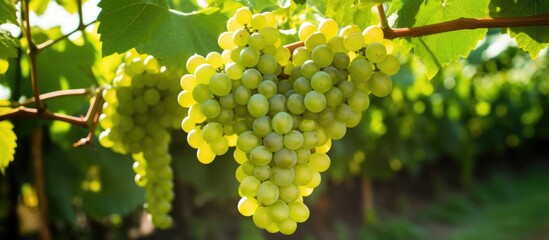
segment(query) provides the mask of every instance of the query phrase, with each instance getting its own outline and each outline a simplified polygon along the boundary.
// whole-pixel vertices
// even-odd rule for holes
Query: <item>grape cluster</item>
[[[254,14],[247,8],[241,8],[228,20],[227,31],[219,35],[218,44],[224,50],[221,54],[213,52],[206,56],[194,55],[188,59],[186,66],[189,73],[182,76],[180,83],[183,90],[178,97],[179,104],[188,109],[188,116],[183,119],[181,128],[187,133],[187,140],[190,146],[197,149],[197,159],[204,164],[212,162],[216,156],[227,154],[229,147],[236,146],[232,156],[240,165],[236,170],[236,177],[240,184],[238,210],[243,216],[251,216],[255,225],[272,233],[279,232],[288,235],[294,233],[298,224],[309,219],[309,209],[303,202],[303,197],[309,196],[320,183],[321,173],[329,168],[331,161],[327,153],[333,140],[341,139],[349,128],[357,126],[369,104],[369,92],[379,97],[389,95],[393,83],[389,76],[395,74],[399,68],[399,60],[388,52],[386,47],[390,42],[383,40],[383,33],[379,27],[370,27],[362,31],[354,24],[340,29],[333,19],[325,19],[317,26],[307,22],[299,28],[299,37],[305,45],[291,52],[281,44],[275,18],[270,12]]]
[[[160,228],[168,228],[172,223],[172,219],[168,214],[171,209],[171,202],[174,198],[173,187],[173,173],[170,165],[171,159],[168,148],[171,138],[168,130],[180,127],[180,121],[184,113],[174,100],[179,92],[178,81],[166,73],[166,69],[160,66],[156,59],[151,56],[141,55],[134,51],[130,51],[126,54],[124,63],[120,65],[111,86],[104,91],[103,97],[105,101],[99,120],[100,127],[106,129],[99,134],[99,141],[101,145],[121,154],[132,154],[134,161],[135,181],[137,185],[146,189],[146,211],[150,214],[153,224]]]

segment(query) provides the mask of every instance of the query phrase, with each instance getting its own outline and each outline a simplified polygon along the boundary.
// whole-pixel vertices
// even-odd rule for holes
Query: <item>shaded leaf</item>
[[[0,0],[0,24],[8,22],[10,22],[14,24],[17,24],[16,11],[15,5],[14,5],[13,1],[9,0]]]
[[[519,1],[511,0],[492,0],[490,4],[490,16],[495,17],[521,17],[538,15],[545,13],[549,13],[549,2],[541,0],[523,0]],[[546,48],[549,44],[549,26],[534,26],[530,27],[523,27],[505,28],[504,30],[517,41],[517,45],[522,49],[528,52],[532,58],[536,58],[540,51]]]
[[[0,136],[2,136],[0,139],[0,171],[4,174],[7,167],[12,160],[13,162],[16,146],[17,148],[17,142],[16,144],[17,137],[13,130],[13,124],[8,121],[0,121]]]
[[[19,47],[19,43],[18,39],[11,35],[11,33],[7,31],[3,30],[0,29],[0,58],[4,59],[10,57],[17,57],[17,48]]]
[[[483,17],[487,15],[489,0],[449,0],[445,1],[427,0],[428,1],[416,0],[407,1],[401,0],[393,0],[388,14],[396,14],[395,27],[407,27],[420,26],[448,21],[463,17]],[[486,29],[477,29],[475,30],[462,30],[418,37],[407,38],[406,44],[410,44],[415,54],[420,57],[426,66],[428,79],[432,79],[441,68],[461,57],[466,57],[469,53],[485,35],[487,31]]]
[[[196,52],[202,54],[219,49],[217,45],[217,37],[224,29],[226,17],[217,11],[208,14],[204,12],[188,14],[170,10],[165,1],[125,0],[121,1],[101,1],[99,5],[102,9],[99,18],[100,23],[99,30],[103,44],[102,52],[104,56],[114,53],[121,53],[136,47],[139,51],[155,56],[161,63],[170,67],[176,66],[181,69],[186,58]]]

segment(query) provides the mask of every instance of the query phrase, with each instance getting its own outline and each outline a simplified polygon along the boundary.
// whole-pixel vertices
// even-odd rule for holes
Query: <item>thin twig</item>
[[[291,51],[289,52],[293,52],[296,48],[304,46],[304,42],[300,41],[292,43],[291,43],[284,46],[284,47],[289,48],[287,49]]]
[[[521,17],[495,18],[461,18],[445,22],[444,22],[416,27],[404,28],[391,28],[382,24],[385,38],[390,39],[402,37],[415,37],[460,30],[484,28],[498,28],[521,27],[546,26],[549,25],[549,13],[545,13],[540,15]],[[379,16],[384,19],[382,21],[387,21],[383,9],[378,6]]]
[[[23,22],[24,22],[23,26],[26,37],[28,44],[28,52],[30,63],[30,72],[31,80],[32,84],[33,94],[36,100],[36,108],[38,112],[41,112],[45,109],[42,102],[41,102],[39,97],[40,93],[38,83],[36,71],[37,71],[36,61],[37,53],[37,49],[32,39],[30,19],[29,16],[30,9],[29,8],[29,0],[22,0],[23,10]]]
[[[102,106],[104,102],[102,95],[104,89],[99,89],[94,97],[87,113],[85,119],[89,128],[89,132],[87,136],[81,139],[73,144],[74,147],[79,147],[91,143],[94,137],[95,132],[102,110]]]
[[[82,117],[76,117],[68,115],[58,113],[54,113],[50,112],[45,109],[41,111],[37,109],[20,106],[21,107],[11,109],[11,110],[0,113],[0,121],[5,120],[24,117],[31,118],[38,118],[50,120],[56,120],[65,122],[87,128],[86,120]]]
[[[67,38],[71,35],[79,31],[81,31],[85,29],[87,27],[97,22],[97,20],[95,20],[89,23],[85,24],[84,24],[80,26],[76,29],[70,32],[55,39],[51,39],[38,45],[37,47],[37,51],[39,52]]]
[[[380,26],[382,29],[389,28],[390,28],[384,9],[383,5],[381,4],[379,5],[377,5],[377,9],[380,21]]]
[[[81,89],[73,89],[61,90],[45,93],[40,95],[39,97],[41,101],[51,100],[51,99],[68,96],[73,96],[86,95],[91,93],[92,91],[91,89],[83,88]],[[29,105],[35,103],[35,99],[34,97],[30,98],[30,99],[20,103],[18,102],[13,102],[9,104],[11,105],[6,106],[0,105],[0,107],[6,107],[17,108],[17,107]]]

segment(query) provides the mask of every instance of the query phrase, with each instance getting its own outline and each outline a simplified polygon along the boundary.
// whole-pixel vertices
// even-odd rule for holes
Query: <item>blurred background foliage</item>
[[[469,56],[444,68],[430,81],[419,58],[412,56],[394,39],[395,49],[403,66],[394,78],[394,90],[388,98],[371,97],[371,104],[358,127],[349,129],[345,138],[334,142],[329,153],[333,160],[331,168],[323,177],[322,185],[306,200],[311,207],[311,219],[302,225],[293,237],[269,236],[254,226],[250,218],[241,217],[237,211],[237,182],[233,173],[237,166],[230,153],[209,165],[202,165],[196,159],[196,153],[187,145],[183,131],[173,131],[171,151],[176,181],[175,186],[176,196],[172,213],[177,226],[165,231],[154,230],[143,213],[144,191],[134,185],[130,158],[100,147],[97,141],[85,147],[73,148],[72,143],[86,134],[86,130],[65,123],[40,121],[33,119],[18,119],[13,121],[19,139],[16,159],[0,178],[0,236],[16,236],[37,239],[38,206],[32,171],[31,149],[38,141],[43,144],[45,180],[51,226],[56,239],[410,239],[549,239],[549,165],[546,147],[549,142],[549,55],[546,48],[535,60],[518,48],[512,39],[497,29],[488,31],[486,37]],[[96,86],[111,80],[121,57],[116,54],[101,59],[99,38],[93,26],[84,34],[61,42],[45,51],[38,60],[42,91]],[[306,6],[290,1],[250,1],[241,2],[205,1],[228,17],[243,4],[260,11],[271,10],[281,20],[285,43],[296,42],[295,29],[305,20],[316,21],[322,16],[334,18],[342,25],[354,23],[362,27],[377,23],[377,17],[368,4],[357,2],[349,12],[337,10],[350,2],[341,0],[326,7],[322,1],[307,1]],[[12,101],[31,94],[27,59],[10,59],[10,68],[0,84],[11,91]],[[72,101],[48,101],[50,109],[76,115],[85,111],[89,104],[86,99],[75,97]],[[51,40],[62,34],[58,27],[46,29],[36,27],[34,37]],[[186,12],[203,8],[192,1],[169,1],[170,7]],[[45,11],[44,5],[36,4],[33,9],[39,14]],[[68,10],[73,9],[67,1],[57,1]]]

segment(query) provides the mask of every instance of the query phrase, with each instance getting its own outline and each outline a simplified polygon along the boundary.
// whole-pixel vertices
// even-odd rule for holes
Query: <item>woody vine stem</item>
[[[27,52],[29,56],[31,69],[31,78],[34,96],[30,101],[23,103],[11,103],[8,107],[15,107],[12,110],[0,113],[0,121],[3,120],[23,117],[62,121],[75,125],[90,129],[88,136],[78,141],[74,146],[80,146],[90,142],[93,137],[93,133],[97,124],[97,119],[101,112],[101,106],[103,102],[102,95],[102,88],[92,89],[94,90],[78,89],[62,90],[40,95],[38,87],[36,57],[42,50],[51,46],[58,42],[62,41],[75,32],[82,31],[88,26],[96,22],[94,21],[87,24],[82,23],[81,8],[78,28],[71,32],[56,39],[47,41],[41,44],[36,45],[32,40],[30,28],[30,21],[28,17],[28,0],[22,0],[23,12],[22,16],[23,22],[22,26],[27,39],[29,48]],[[496,18],[461,18],[444,22],[416,27],[402,28],[391,28],[388,23],[383,5],[378,5],[377,8],[380,20],[380,27],[383,29],[385,38],[390,39],[402,37],[416,37],[459,30],[485,28],[519,27],[549,25],[549,13],[532,16],[522,17]],[[43,101],[48,99],[62,97],[78,95],[87,95],[95,93],[86,116],[76,117],[58,113],[50,112],[44,104]],[[304,42],[295,42],[285,46],[291,51],[298,47],[303,46]],[[35,108],[25,107],[33,103],[35,104]]]

